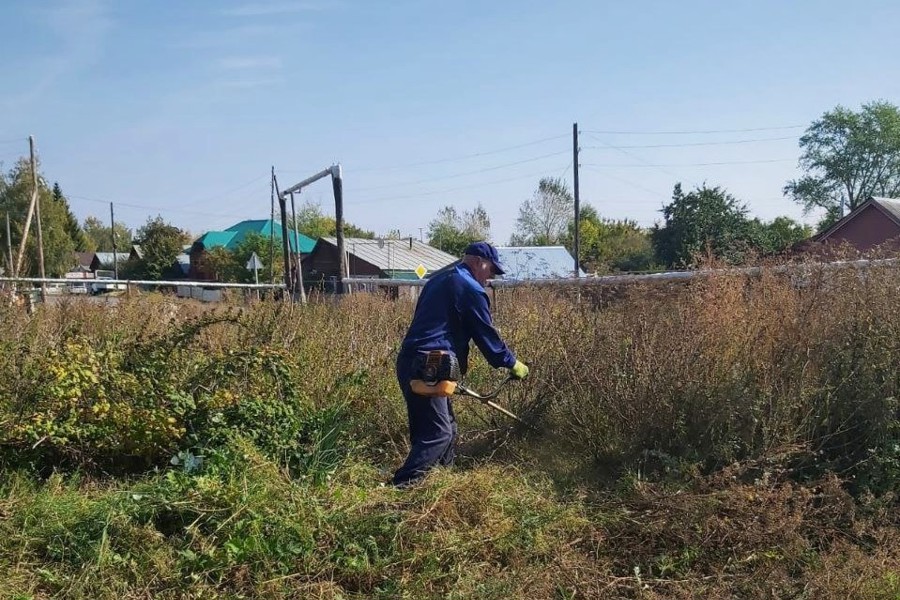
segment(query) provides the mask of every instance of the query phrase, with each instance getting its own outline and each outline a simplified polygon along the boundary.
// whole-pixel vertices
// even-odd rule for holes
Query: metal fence
[[[900,266],[900,258],[824,262],[809,262],[763,267],[708,269],[641,274],[631,274],[524,280],[491,280],[487,286],[495,290],[523,287],[586,288],[644,283],[667,283],[692,280],[698,278],[727,275],[757,277],[766,272],[803,278],[818,272],[846,270],[864,271],[871,268]],[[30,296],[32,301],[38,297],[101,293],[105,291],[123,291],[126,295],[133,289],[169,288],[181,297],[209,301],[221,300],[223,290],[242,290],[246,292],[269,292],[274,296],[284,297],[286,286],[282,283],[263,283],[259,284],[174,280],[159,281],[147,280],[0,277],[2,287],[16,286],[15,294]],[[407,280],[350,277],[342,279],[346,293],[383,291],[393,298],[406,297],[415,299],[427,279]],[[337,279],[310,281],[308,289],[315,294],[329,296],[335,293]],[[22,283],[31,287],[22,288]]]
[[[177,296],[209,302],[222,301],[222,290],[243,290],[248,293],[257,292],[256,297],[263,291],[280,292],[285,289],[285,284],[254,284],[175,280],[155,281],[151,280],[55,278],[0,277],[0,286],[15,286],[14,293],[27,297],[29,301],[46,300],[50,297],[92,295],[90,296],[118,296],[109,292],[119,292],[127,295],[134,289],[171,289]]]
[[[498,279],[489,281],[487,286],[498,289],[522,287],[556,287],[569,288],[607,286],[635,283],[661,283],[683,281],[706,277],[728,275],[741,275],[749,277],[757,277],[766,272],[782,275],[804,275],[821,271],[856,270],[862,271],[871,268],[900,266],[900,258],[825,262],[809,262],[763,267],[708,269],[639,274],[631,274],[520,280],[508,280]],[[397,280],[353,277],[343,279],[344,284],[356,290],[370,291],[376,288],[412,288],[424,286],[427,280]]]

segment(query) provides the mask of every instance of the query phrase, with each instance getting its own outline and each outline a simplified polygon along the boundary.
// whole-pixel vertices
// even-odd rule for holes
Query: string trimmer
[[[497,386],[492,392],[485,394],[478,393],[459,382],[457,382],[455,394],[467,396],[480,400],[484,404],[518,421],[523,424],[527,424],[523,420],[513,413],[494,402],[491,399],[496,397],[507,383],[514,380],[514,377],[509,376]]]
[[[426,351],[418,356],[414,371],[419,375],[410,382],[411,388],[414,393],[424,396],[441,396],[462,395],[471,397],[479,400],[484,404],[520,422],[526,424],[518,416],[491,400],[496,397],[507,383],[516,378],[509,376],[493,391],[485,394],[479,393],[473,390],[459,381],[460,375],[459,367],[455,356],[449,352],[441,350]]]

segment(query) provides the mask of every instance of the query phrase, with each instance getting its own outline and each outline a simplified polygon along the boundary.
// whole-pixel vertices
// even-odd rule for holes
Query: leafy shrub
[[[500,401],[535,425],[524,429],[465,399],[457,403],[465,451],[497,460],[529,460],[558,478],[595,481],[638,469],[645,477],[695,464],[708,473],[737,461],[754,460],[799,447],[788,466],[798,479],[816,479],[830,471],[841,472],[856,493],[898,491],[897,473],[900,318],[894,304],[900,276],[895,268],[832,271],[811,268],[788,277],[764,269],[760,277],[713,275],[682,284],[567,293],[543,289],[498,290],[495,300],[497,323],[517,354],[533,366],[531,378],[509,386]],[[295,306],[265,302],[240,310],[202,308],[195,304],[138,297],[115,307],[115,319],[104,308],[69,304],[45,308],[29,320],[12,310],[0,311],[0,420],[4,425],[0,443],[9,465],[34,459],[53,466],[62,458],[80,464],[107,464],[136,456],[138,468],[164,465],[176,451],[219,445],[236,436],[246,437],[267,454],[299,471],[322,459],[326,476],[352,448],[377,464],[395,466],[407,449],[407,420],[393,372],[394,357],[413,309],[408,301],[393,302],[376,295],[356,294],[339,302]],[[477,387],[490,388],[496,379],[485,363],[476,358],[468,379]]]

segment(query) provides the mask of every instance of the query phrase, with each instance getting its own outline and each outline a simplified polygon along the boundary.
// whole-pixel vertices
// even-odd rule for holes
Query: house
[[[132,253],[119,252],[115,253],[109,252],[74,252],[75,265],[72,271],[89,272],[93,273],[100,269],[109,270],[113,269],[115,259],[117,258],[119,266],[123,266],[132,254]]]
[[[498,254],[506,272],[501,278],[505,280],[525,281],[530,280],[574,277],[574,258],[564,246],[536,246],[530,247],[518,246],[516,247],[497,247]],[[578,277],[584,277],[585,273],[579,268]]]
[[[182,277],[188,277],[190,274],[190,253],[192,248],[192,244],[182,246],[182,251],[176,258],[175,264],[177,265],[178,271]]]
[[[75,264],[72,270],[74,272],[94,272],[102,266],[95,252],[75,252],[74,255]]]
[[[809,240],[817,244],[838,245],[848,243],[861,252],[889,243],[894,249],[900,249],[900,199],[893,199],[877,197],[870,197],[827,230]]]
[[[209,231],[195,241],[191,246],[189,253],[189,274],[192,279],[201,280],[213,280],[213,274],[205,272],[203,267],[205,254],[212,249],[220,247],[233,252],[252,232],[269,239],[273,232],[276,242],[276,253],[277,257],[282,257],[282,227],[280,222],[270,220],[250,220],[242,221],[222,231]],[[295,234],[289,230],[288,240],[290,248],[292,254],[300,254],[301,258],[310,253],[315,245],[315,240],[300,233]]]
[[[95,255],[99,265],[97,268],[111,270],[116,263],[120,267],[126,263],[131,255],[131,252],[96,252]]]
[[[456,257],[412,238],[400,239],[379,239],[345,238],[344,242],[348,258],[349,276],[354,277],[389,279],[420,279],[416,271],[420,266],[424,268],[424,277],[455,262]],[[312,251],[303,261],[304,279],[322,282],[322,288],[330,292],[333,288],[333,282],[340,274],[339,255],[336,238],[327,237],[318,239]]]

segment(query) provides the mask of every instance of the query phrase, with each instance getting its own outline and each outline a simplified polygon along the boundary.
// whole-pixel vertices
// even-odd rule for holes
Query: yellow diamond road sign
[[[420,280],[421,279],[426,275],[427,271],[423,264],[419,264],[414,271]]]

